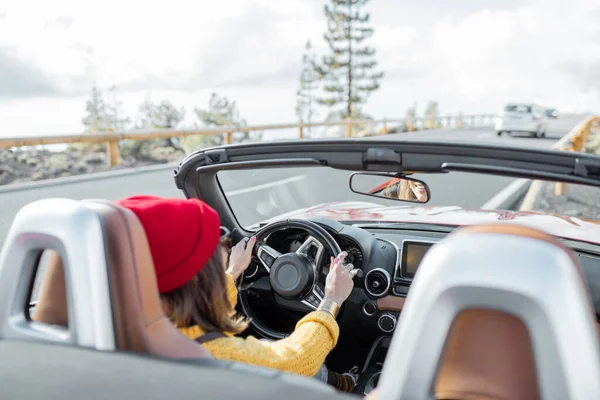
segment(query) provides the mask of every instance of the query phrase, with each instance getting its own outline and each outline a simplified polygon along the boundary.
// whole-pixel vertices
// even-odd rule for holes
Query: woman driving
[[[237,302],[237,290],[235,281],[249,265],[253,247],[256,241],[255,237],[242,241],[231,249],[231,254],[227,261],[227,250],[220,237],[220,220],[216,211],[198,199],[175,199],[141,195],[118,200],[117,204],[134,212],[144,228],[151,251],[165,313],[185,335],[205,346],[215,358],[248,363],[317,378],[347,392],[351,391],[356,383],[356,376],[350,373],[342,374],[327,370],[324,364],[325,359],[338,341],[339,327],[335,318],[339,308],[349,295],[353,287],[353,278],[357,271],[352,265],[344,263],[345,252],[331,259],[330,271],[327,275],[324,298],[317,311],[311,312],[299,320],[293,333],[284,339],[273,341],[260,340],[254,337],[244,338],[233,336],[244,331],[249,322],[236,314],[234,308]]]
[[[422,202],[426,202],[428,197],[426,187],[420,182],[407,179],[402,179],[400,185],[401,186],[400,191],[398,197],[401,200],[406,200]]]
[[[420,202],[427,202],[428,198],[427,190],[424,185],[420,182],[402,178],[396,178],[390,182],[384,187],[381,190],[383,196],[389,198],[395,198],[400,200]]]

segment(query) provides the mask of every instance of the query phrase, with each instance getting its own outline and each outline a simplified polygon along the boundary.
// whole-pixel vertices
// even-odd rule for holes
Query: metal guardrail
[[[594,116],[585,119],[574,127],[568,134],[564,136],[551,147],[555,150],[572,151],[579,152],[583,151],[589,134],[594,125],[600,123],[600,116]],[[524,198],[520,207],[520,211],[530,211],[534,209],[539,195],[542,189],[542,185],[543,181],[537,180],[533,180]],[[560,196],[565,195],[567,190],[567,183],[561,182],[555,182],[555,195]]]
[[[583,151],[589,134],[593,126],[594,126],[600,122],[600,116],[594,116],[586,119],[579,124],[574,128],[564,137],[555,144],[552,148],[566,151],[581,152]],[[562,182],[557,182],[555,185],[555,195],[562,195],[566,194],[567,184]]]
[[[87,143],[107,143],[107,157],[110,165],[114,166],[120,164],[119,142],[125,140],[150,140],[177,137],[209,135],[224,135],[225,143],[231,145],[234,132],[244,132],[292,129],[298,129],[298,138],[304,138],[304,128],[315,127],[346,126],[345,137],[362,136],[370,134],[387,134],[394,129],[394,123],[398,126],[404,125],[407,131],[413,131],[420,126],[424,129],[476,126],[478,120],[482,126],[488,122],[492,123],[496,115],[492,114],[472,115],[446,116],[433,118],[393,119],[372,120],[366,119],[351,119],[314,123],[297,123],[258,125],[248,126],[230,125],[221,127],[190,130],[166,129],[142,130],[119,132],[106,132],[22,137],[10,137],[0,138],[0,149],[5,148],[58,144]],[[370,127],[381,125],[379,129]]]

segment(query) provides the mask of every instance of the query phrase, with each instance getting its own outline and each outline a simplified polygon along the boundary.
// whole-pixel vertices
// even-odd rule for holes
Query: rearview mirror
[[[357,172],[351,175],[350,180],[350,189],[356,193],[387,199],[419,203],[427,203],[430,199],[430,192],[429,188],[425,182],[413,178],[403,177],[397,177],[385,174]]]

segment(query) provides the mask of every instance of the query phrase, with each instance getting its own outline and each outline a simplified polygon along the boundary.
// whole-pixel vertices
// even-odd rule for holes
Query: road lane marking
[[[517,179],[512,182],[484,204],[480,209],[487,210],[502,209],[507,204],[512,202],[516,202],[519,197],[523,196],[530,186],[531,180],[523,178]]]
[[[227,197],[231,197],[243,194],[245,194],[273,187],[287,184],[299,181],[305,179],[306,177],[304,174],[299,176],[295,176],[288,178],[271,182],[250,187],[236,190],[229,192],[225,193]]]

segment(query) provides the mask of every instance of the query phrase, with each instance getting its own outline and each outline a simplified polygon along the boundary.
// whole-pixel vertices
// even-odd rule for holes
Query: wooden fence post
[[[301,119],[299,122],[299,139],[302,139],[303,137],[303,123]]]
[[[120,154],[118,144],[118,140],[114,140],[106,143],[108,161],[110,166],[115,166],[119,165],[120,161]]]
[[[557,182],[555,185],[555,195],[560,196],[565,195],[567,190],[567,184],[563,182]]]
[[[351,120],[348,120],[346,123],[346,137],[351,137],[352,135],[352,125]]]

